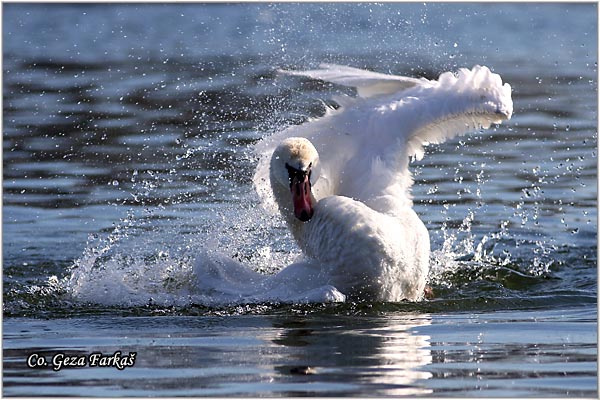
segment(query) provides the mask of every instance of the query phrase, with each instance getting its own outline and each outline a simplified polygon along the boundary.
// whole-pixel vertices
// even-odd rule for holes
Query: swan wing
[[[512,117],[513,107],[511,92],[511,86],[507,83],[503,84],[500,76],[491,72],[486,66],[476,66],[471,70],[464,68],[459,70],[457,74],[446,72],[441,75],[435,84],[416,92],[416,97],[407,96],[400,102],[406,107],[405,111],[414,116],[407,125],[405,137],[407,142],[406,155],[420,160],[423,156],[423,146],[434,143],[442,143],[457,136],[481,129],[487,129],[493,124],[498,124]],[[397,118],[391,117],[390,123],[399,122]]]
[[[424,78],[419,79],[415,78],[385,74],[351,67],[332,64],[320,64],[319,69],[303,71],[279,70],[280,73],[295,76],[303,76],[330,82],[345,86],[356,88],[359,96],[365,98],[394,93],[427,82]]]
[[[513,110],[510,85],[502,82],[502,78],[484,66],[476,66],[471,69],[460,69],[457,73],[445,72],[436,80],[415,79],[413,87],[404,85],[400,91],[385,95],[354,99],[337,110],[329,110],[323,117],[311,120],[301,125],[292,126],[258,142],[256,150],[261,157],[254,179],[255,187],[266,204],[274,204],[269,197],[268,180],[269,157],[275,146],[284,138],[298,136],[310,139],[320,153],[321,177],[313,187],[314,196],[321,198],[331,195],[344,195],[366,203],[379,211],[388,213],[392,210],[411,202],[409,192],[413,180],[408,168],[410,158],[421,159],[424,154],[424,146],[431,143],[441,143],[454,137],[479,129],[489,128],[493,124],[510,118]],[[339,74],[328,79],[352,80]],[[386,75],[380,85],[386,85],[390,81]],[[377,80],[374,76],[370,84],[377,87]],[[335,67],[343,72],[347,69]],[[324,69],[331,72],[334,68]]]

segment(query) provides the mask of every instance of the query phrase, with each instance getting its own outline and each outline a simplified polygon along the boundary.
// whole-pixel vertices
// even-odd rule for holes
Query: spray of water
[[[169,168],[165,171],[133,169],[130,178],[130,189],[124,189],[132,205],[109,233],[90,236],[84,253],[74,262],[69,275],[61,283],[63,290],[76,301],[129,306],[152,304],[182,306],[193,304],[214,304],[218,299],[198,285],[194,272],[194,265],[199,262],[213,263],[225,259],[233,260],[263,274],[273,274],[296,259],[299,254],[284,223],[258,207],[259,201],[249,182],[256,161],[251,154],[251,141],[244,145],[228,145],[228,140],[241,132],[233,125],[209,136],[177,140],[180,150],[168,162]],[[502,218],[497,229],[480,234],[474,230],[479,215],[485,211],[484,193],[489,169],[485,163],[467,168],[459,163],[454,172],[454,183],[460,187],[456,197],[471,196],[474,200],[458,227],[446,221],[441,226],[441,243],[432,250],[430,284],[447,287],[456,284],[455,276],[468,275],[477,279],[486,279],[486,270],[507,268],[529,275],[546,275],[552,263],[550,259],[553,248],[546,239],[517,239],[512,230],[517,218],[522,226],[536,225],[540,212],[537,200],[543,194],[541,189],[546,182],[540,169],[532,171],[541,179],[522,189],[523,197],[515,208],[513,218]],[[533,251],[534,258],[521,263],[518,252],[519,246]],[[268,119],[262,126],[263,130],[279,130],[282,121]],[[464,171],[476,172],[472,183],[464,182]],[[164,193],[174,182],[186,182],[184,187]],[[449,215],[452,205],[443,204],[441,215]],[[437,186],[428,189],[428,195],[436,196]],[[282,108],[282,104],[272,104],[273,109]],[[460,149],[468,143],[460,142]]]

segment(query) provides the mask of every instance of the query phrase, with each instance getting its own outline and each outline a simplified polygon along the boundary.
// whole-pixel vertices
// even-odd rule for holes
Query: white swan
[[[338,65],[323,65],[317,70],[283,73],[320,79],[356,88],[358,96],[336,99],[342,107],[306,124],[290,127],[259,142],[256,149],[261,158],[254,177],[254,184],[266,207],[276,205],[288,224],[307,261],[289,266],[273,277],[260,279],[261,285],[267,285],[269,290],[290,283],[296,285],[306,276],[311,278],[299,290],[326,288],[324,297],[339,300],[346,297],[376,301],[418,300],[422,297],[429,266],[429,236],[426,228],[412,208],[410,189],[413,182],[408,166],[410,157],[419,159],[424,155],[423,146],[432,143],[440,143],[457,135],[483,128],[510,118],[512,114],[511,87],[486,67],[476,66],[470,70],[461,68],[456,75],[449,72],[441,74],[437,81],[381,74]]]

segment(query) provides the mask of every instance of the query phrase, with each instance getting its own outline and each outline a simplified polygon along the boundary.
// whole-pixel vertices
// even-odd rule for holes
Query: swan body
[[[254,184],[265,206],[282,214],[305,257],[318,266],[320,279],[351,298],[379,301],[417,300],[422,297],[429,267],[430,244],[427,229],[412,208],[410,190],[413,180],[408,168],[410,159],[421,159],[424,153],[423,146],[432,143],[440,143],[453,137],[509,119],[512,114],[511,86],[502,82],[501,77],[482,66],[441,74],[438,81],[388,75],[347,67],[324,64],[320,69],[309,71],[281,71],[286,74],[325,80],[356,88],[358,96],[337,99],[341,106],[338,110],[329,110],[325,116],[297,126],[292,126],[259,142],[256,148],[260,158],[254,178]]]

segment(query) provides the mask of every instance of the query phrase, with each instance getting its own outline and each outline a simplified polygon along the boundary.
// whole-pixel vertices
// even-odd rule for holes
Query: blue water
[[[272,396],[597,397],[597,5],[533,3],[239,4],[7,4],[3,4],[3,395],[8,396]],[[268,274],[278,270],[298,253],[284,226],[258,209],[250,180],[255,164],[250,145],[271,132],[321,114],[345,88],[275,75],[278,68],[308,69],[324,61],[383,72],[435,79],[442,71],[485,64],[513,86],[514,118],[500,126],[428,148],[423,161],[413,163],[415,209],[429,228],[433,249],[430,282],[436,297],[419,303],[308,305],[255,304],[208,307],[187,295],[193,257],[201,249],[216,249]],[[27,359],[35,352],[50,361],[57,352],[87,357],[94,352],[109,354],[137,352],[135,366],[124,368],[28,368]]]

